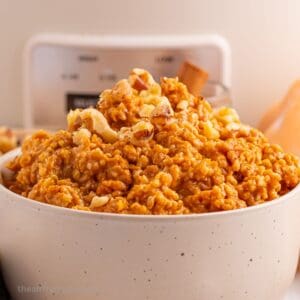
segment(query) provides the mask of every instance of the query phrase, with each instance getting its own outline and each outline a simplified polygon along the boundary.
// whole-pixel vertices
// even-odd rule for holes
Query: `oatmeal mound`
[[[215,110],[201,97],[194,97],[177,78],[162,78],[160,84],[154,81],[150,73],[141,69],[133,69],[128,78],[120,81],[112,88],[102,92],[97,107],[72,111],[68,115],[68,129],[51,134],[40,131],[25,140],[22,147],[22,154],[8,164],[8,168],[14,172],[14,177],[5,183],[11,190],[26,197],[53,205],[82,210],[128,214],[180,214],[199,213],[237,209],[255,205],[278,198],[291,190],[300,182],[300,171],[298,159],[294,156],[283,152],[280,146],[270,144],[261,132],[241,123],[237,114],[233,109],[224,107]]]

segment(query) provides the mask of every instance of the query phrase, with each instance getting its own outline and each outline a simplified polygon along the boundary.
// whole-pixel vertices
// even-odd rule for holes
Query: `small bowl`
[[[28,300],[53,299],[57,300],[102,299],[116,300],[123,299],[148,299],[197,300],[201,299],[218,300],[264,299],[281,300],[293,280],[296,270],[300,245],[299,227],[300,186],[278,199],[264,204],[243,209],[223,212],[172,216],[156,216],[124,215],[78,211],[49,205],[25,198],[10,191],[1,185],[0,190],[0,257],[4,278],[13,299]],[[5,163],[20,153],[17,149],[0,158],[1,171],[5,173]]]

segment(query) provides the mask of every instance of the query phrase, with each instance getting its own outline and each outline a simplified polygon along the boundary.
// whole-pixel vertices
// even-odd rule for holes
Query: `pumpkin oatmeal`
[[[236,209],[259,204],[276,198],[288,192],[298,184],[300,179],[300,171],[298,159],[294,156],[283,152],[280,146],[270,144],[261,132],[241,123],[236,112],[230,108],[221,108],[214,111],[202,97],[194,97],[177,78],[162,78],[159,85],[146,70],[134,69],[127,80],[121,80],[113,88],[102,92],[97,108],[71,111],[68,116],[68,129],[51,134],[41,130],[25,140],[22,147],[22,154],[9,163],[8,168],[14,172],[13,178],[5,183],[11,190],[26,197],[39,201],[59,206],[82,210],[128,214],[181,214],[209,212]]]
[[[1,155],[17,147],[17,138],[14,132],[10,129],[6,127],[0,127],[0,155]]]

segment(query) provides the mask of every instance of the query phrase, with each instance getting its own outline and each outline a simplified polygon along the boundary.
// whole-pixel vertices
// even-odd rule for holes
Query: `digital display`
[[[99,94],[82,94],[68,93],[66,96],[66,108],[67,112],[78,108],[82,108],[95,107],[97,103],[99,100]]]

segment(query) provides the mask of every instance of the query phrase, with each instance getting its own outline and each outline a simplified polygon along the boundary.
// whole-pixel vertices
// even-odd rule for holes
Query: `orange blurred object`
[[[201,91],[203,87],[207,81],[208,77],[208,73],[204,70],[195,65],[194,65],[187,61],[185,61],[182,65],[178,73],[179,81],[183,83],[187,86],[190,93],[197,97],[201,94]]]
[[[258,127],[262,130],[272,143],[276,143],[281,145],[285,151],[291,152],[295,154],[300,155],[300,79],[291,86],[287,94],[282,101],[278,102],[270,108],[267,112],[263,117]]]

